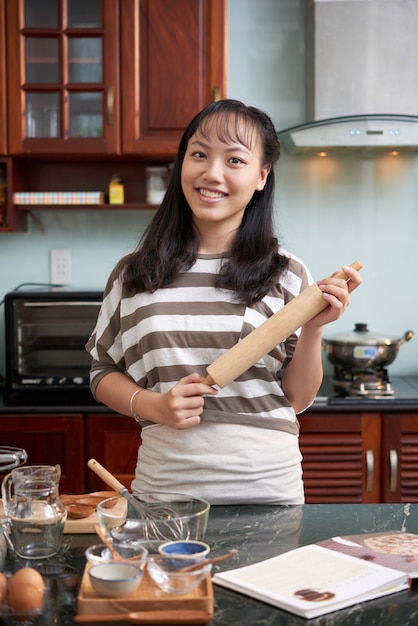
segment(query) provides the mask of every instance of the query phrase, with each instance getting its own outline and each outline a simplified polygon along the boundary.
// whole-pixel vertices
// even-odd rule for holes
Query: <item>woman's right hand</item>
[[[169,391],[164,394],[160,394],[153,392],[148,392],[146,397],[142,394],[142,401],[141,418],[166,425],[172,428],[180,430],[197,426],[200,422],[200,417],[203,411],[204,403],[203,395],[215,395],[219,392],[215,388],[203,383],[204,378],[197,373],[193,373],[179,380]]]

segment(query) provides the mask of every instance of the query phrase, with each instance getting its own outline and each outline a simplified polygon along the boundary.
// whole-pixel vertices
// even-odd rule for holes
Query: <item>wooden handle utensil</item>
[[[203,382],[209,385],[217,385],[222,388],[234,380],[303,325],[328,306],[318,285],[314,283],[309,287],[289,302],[281,309],[210,365],[207,369],[208,376]],[[362,265],[356,260],[350,267],[360,271]],[[333,276],[348,280],[348,276],[343,272],[338,272]]]
[[[139,611],[107,615],[96,615],[92,614],[78,615],[73,616],[76,623],[97,623],[101,624],[105,622],[127,622],[144,626],[148,625],[161,626],[165,625],[170,626],[184,626],[188,624],[194,625],[203,624],[210,622],[212,615],[199,610],[195,610],[179,609],[180,610]]]

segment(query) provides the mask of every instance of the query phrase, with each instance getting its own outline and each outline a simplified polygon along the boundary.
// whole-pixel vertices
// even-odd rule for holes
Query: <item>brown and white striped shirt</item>
[[[293,355],[299,330],[215,396],[206,396],[200,424],[193,428],[178,430],[150,422],[143,424],[136,473],[131,489],[138,492],[174,492],[203,497],[213,504],[255,503],[300,504],[304,502],[301,461],[298,439],[299,426],[294,410],[284,395],[280,384],[281,374]],[[281,279],[259,303],[250,307],[237,303],[231,291],[215,289],[214,282],[222,257],[211,255],[199,255],[195,264],[190,270],[179,274],[171,285],[152,293],[129,294],[114,270],[110,276],[95,330],[86,346],[93,358],[91,370],[91,386],[93,393],[102,377],[113,371],[124,372],[140,385],[163,394],[183,377],[195,371],[206,376],[206,367],[307,287],[313,280],[302,262],[291,255],[288,269]]]
[[[206,367],[296,296],[312,282],[311,276],[302,262],[287,253],[290,258],[289,266],[281,281],[258,303],[249,307],[235,301],[233,291],[215,289],[214,282],[221,259],[220,255],[199,255],[195,264],[191,269],[178,275],[172,284],[153,293],[128,294],[118,276],[112,273],[105,290],[103,303],[96,327],[87,345],[88,350],[93,358],[91,373],[91,385],[93,393],[99,381],[110,371],[123,371],[139,385],[164,394],[181,378],[193,372],[206,376]],[[282,429],[297,433],[295,415],[280,386],[281,371],[293,355],[299,330],[232,383],[220,390],[217,396],[205,398],[205,409],[202,419],[222,421],[222,412],[232,413],[245,423],[261,427]]]

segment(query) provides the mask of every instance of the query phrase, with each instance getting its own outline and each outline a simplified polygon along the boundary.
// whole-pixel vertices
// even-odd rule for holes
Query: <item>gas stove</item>
[[[312,406],[317,407],[331,405],[339,405],[340,407],[357,405],[360,407],[364,405],[373,405],[377,407],[387,402],[392,406],[398,405],[414,407],[418,407],[418,376],[389,376],[387,371],[379,371],[378,377],[369,372],[356,372],[354,376],[348,377],[346,372],[343,377],[341,372],[334,372],[334,375],[325,377]]]
[[[386,399],[395,397],[395,391],[386,368],[359,370],[361,369],[347,369],[336,367],[333,378],[331,378],[336,394],[343,397],[349,396],[368,397],[375,399],[384,398]]]

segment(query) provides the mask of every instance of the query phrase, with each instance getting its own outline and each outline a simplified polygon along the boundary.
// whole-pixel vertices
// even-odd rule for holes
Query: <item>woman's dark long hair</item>
[[[227,99],[214,102],[201,111],[190,123],[181,139],[167,191],[160,207],[145,232],[136,250],[120,261],[119,268],[129,289],[140,292],[152,292],[171,283],[177,273],[191,268],[195,262],[199,244],[199,236],[193,224],[191,210],[182,191],[181,180],[181,170],[189,140],[197,131],[205,137],[207,120],[213,121],[220,140],[226,143],[239,142],[247,145],[252,132],[256,132],[261,139],[263,165],[272,165],[263,191],[255,191],[245,210],[241,224],[226,255],[215,286],[235,291],[239,301],[249,304],[259,301],[267,292],[287,265],[287,259],[278,253],[278,243],[273,233],[273,200],[275,183],[274,166],[280,155],[280,143],[271,119],[256,107],[249,107],[236,100]],[[245,120],[245,133],[240,132],[238,122]]]

